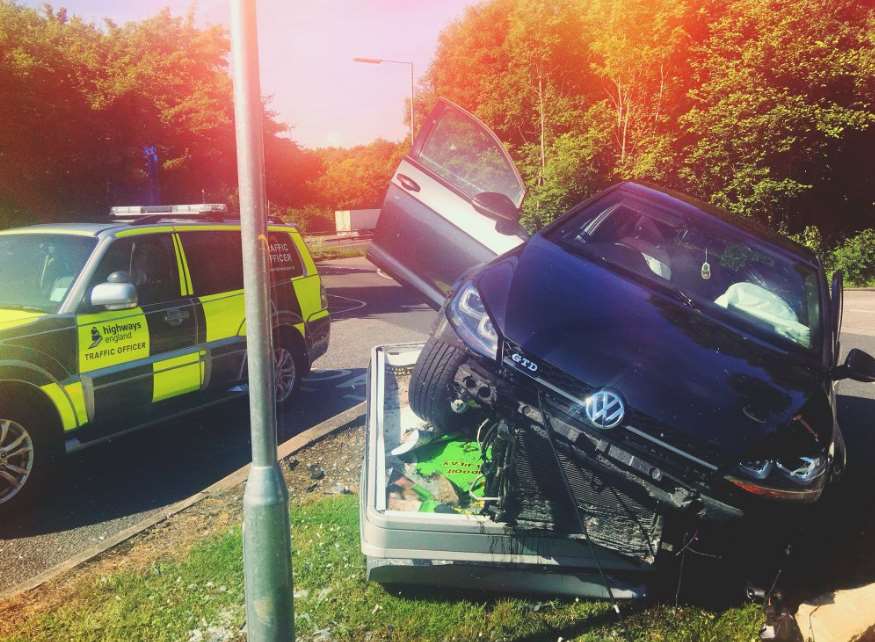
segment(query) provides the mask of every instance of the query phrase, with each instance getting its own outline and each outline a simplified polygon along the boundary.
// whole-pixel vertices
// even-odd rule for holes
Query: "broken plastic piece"
[[[430,430],[416,429],[407,433],[405,440],[401,444],[390,451],[390,455],[397,456],[404,455],[422,446],[432,442],[436,436],[434,431]]]

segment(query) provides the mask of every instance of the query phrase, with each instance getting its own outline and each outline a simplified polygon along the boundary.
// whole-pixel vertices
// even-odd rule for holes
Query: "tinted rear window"
[[[239,232],[231,231],[205,231],[203,232],[181,232],[180,236],[186,256],[195,296],[201,296],[243,289],[242,257],[241,238]]]
[[[217,293],[243,289],[241,233],[234,231],[207,231],[203,232],[180,232],[196,296],[204,296]],[[287,281],[303,274],[303,265],[294,242],[289,233],[279,232],[268,232],[271,283]]]

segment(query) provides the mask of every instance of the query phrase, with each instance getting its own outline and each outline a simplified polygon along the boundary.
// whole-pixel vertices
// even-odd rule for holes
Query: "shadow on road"
[[[367,301],[367,307],[352,313],[355,318],[374,318],[381,315],[404,313],[410,311],[423,311],[432,312],[421,296],[411,288],[398,286],[371,286],[361,287],[328,287],[327,292],[330,297],[344,297],[338,301],[338,314],[344,314],[342,307],[347,305],[349,299]]]
[[[67,458],[58,474],[36,506],[17,515],[14,520],[0,524],[0,540],[47,533],[61,532],[126,516],[134,515],[169,505],[194,494],[248,463],[250,458],[249,410],[245,397],[96,446]],[[365,368],[352,369],[316,371],[303,380],[301,388],[291,406],[278,414],[278,441],[283,442],[296,434],[365,400]]]

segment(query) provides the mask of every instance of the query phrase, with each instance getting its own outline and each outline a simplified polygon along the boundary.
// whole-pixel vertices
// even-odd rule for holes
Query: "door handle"
[[[169,309],[164,314],[164,319],[170,326],[180,326],[185,320],[189,318],[190,314],[188,311],[180,309]]]
[[[407,190],[417,192],[421,189],[418,183],[417,184],[414,180],[403,174],[399,173],[397,177],[402,186]]]

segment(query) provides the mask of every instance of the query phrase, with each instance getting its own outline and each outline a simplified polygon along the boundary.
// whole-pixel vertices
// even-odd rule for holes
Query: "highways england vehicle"
[[[43,225],[0,231],[0,511],[8,512],[33,497],[61,456],[123,433],[229,399],[246,388],[246,349],[240,223],[226,217],[224,205],[113,207],[113,222]],[[276,396],[278,403],[288,403],[300,378],[328,347],[330,324],[325,295],[315,265],[298,231],[287,224],[270,224],[268,233],[274,326]]]
[[[823,266],[811,251],[694,199],[633,182],[618,184],[578,205],[529,239],[517,226],[524,187],[510,159],[494,135],[472,115],[442,99],[391,180],[369,254],[374,263],[440,308],[438,321],[426,345],[378,348],[371,364],[370,431],[362,497],[362,544],[373,579],[513,587],[616,597],[641,595],[639,589],[619,581],[631,571],[651,571],[660,558],[686,548],[695,534],[754,533],[758,546],[770,531],[762,520],[804,519],[805,510],[841,472],[847,455],[836,415],[835,382],[844,378],[875,382],[875,359],[855,348],[839,363],[842,285],[839,273],[829,289]]]

